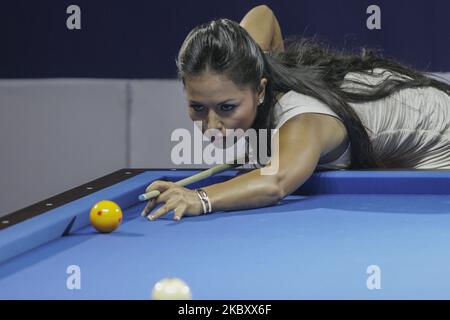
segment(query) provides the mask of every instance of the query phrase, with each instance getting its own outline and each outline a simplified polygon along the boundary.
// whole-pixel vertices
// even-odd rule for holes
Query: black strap
[[[320,158],[319,163],[319,165],[329,163],[334,161],[338,159],[346,150],[349,144],[349,141],[347,137],[340,143],[340,145]]]

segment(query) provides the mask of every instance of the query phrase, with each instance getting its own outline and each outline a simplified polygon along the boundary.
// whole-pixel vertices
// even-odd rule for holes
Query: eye
[[[220,110],[226,112],[232,111],[235,107],[236,109],[236,105],[232,104],[223,104],[222,106],[221,104]]]
[[[202,112],[205,108],[204,106],[200,105],[195,105],[191,104],[190,106],[194,111],[198,112]]]

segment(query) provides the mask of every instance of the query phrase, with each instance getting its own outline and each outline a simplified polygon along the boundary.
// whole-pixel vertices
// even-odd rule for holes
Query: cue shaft
[[[176,182],[174,183],[180,186],[185,186],[199,181],[207,178],[218,173],[237,166],[240,164],[229,163],[227,164],[221,164],[208,169]],[[160,195],[160,190],[153,190],[143,194],[139,196],[139,201],[144,201],[149,200]]]

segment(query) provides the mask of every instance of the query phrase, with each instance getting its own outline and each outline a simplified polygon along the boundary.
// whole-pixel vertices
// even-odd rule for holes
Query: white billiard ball
[[[182,280],[178,278],[171,277],[162,279],[155,284],[152,291],[152,296],[151,294],[153,300],[191,300],[192,296],[191,291],[188,285]]]

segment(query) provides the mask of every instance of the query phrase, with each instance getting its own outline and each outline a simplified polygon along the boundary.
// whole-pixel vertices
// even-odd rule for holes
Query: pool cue
[[[211,176],[224,171],[231,168],[242,165],[237,163],[227,163],[218,165],[206,170],[176,182],[174,183],[180,186],[185,186],[199,181],[207,178]],[[139,201],[144,201],[149,200],[160,195],[160,190],[153,190],[143,194],[139,196]]]

